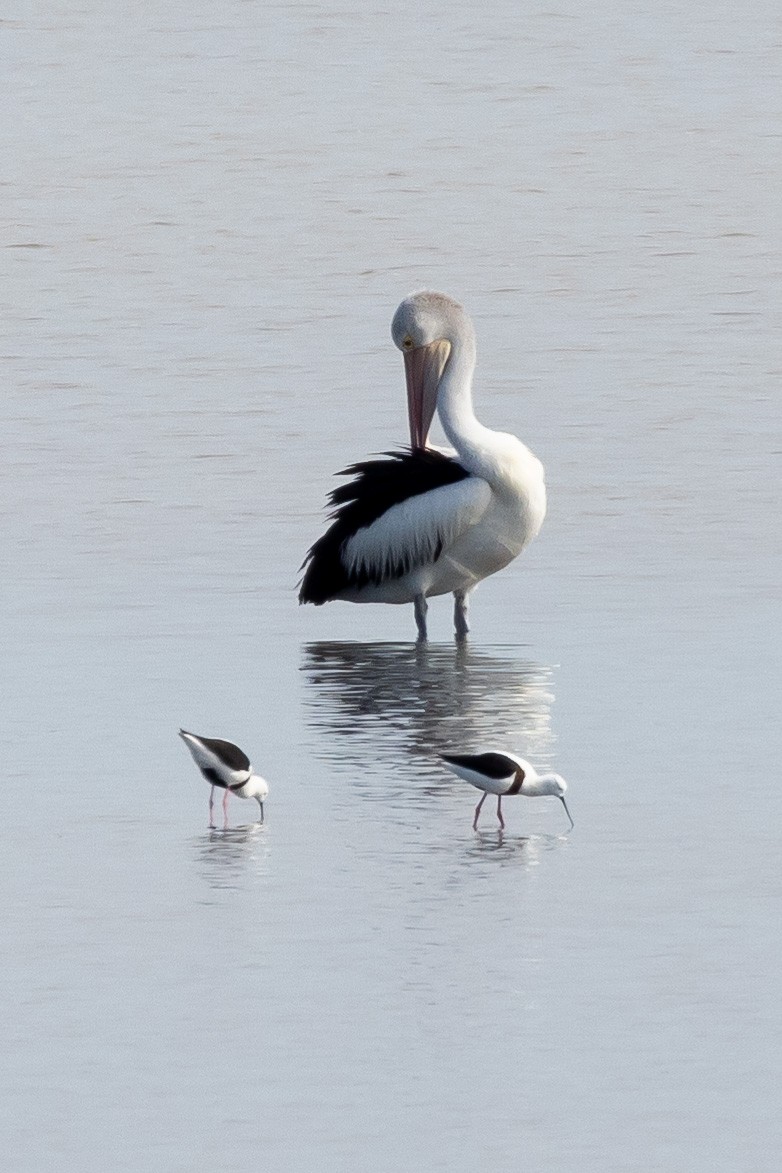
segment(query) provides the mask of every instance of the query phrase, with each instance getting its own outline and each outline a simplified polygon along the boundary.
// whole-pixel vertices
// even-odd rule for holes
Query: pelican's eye
[[[412,339],[409,337],[404,338],[402,345],[404,349],[408,351],[412,349],[413,345]]]

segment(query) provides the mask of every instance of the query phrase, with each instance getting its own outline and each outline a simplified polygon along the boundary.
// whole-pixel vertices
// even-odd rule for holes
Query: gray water
[[[770,1171],[779,1168],[780,942],[779,336],[782,29],[777,4],[520,3],[356,5],[156,0],[144,5],[28,2],[7,7],[0,25],[5,83],[2,465],[4,798],[1,1128],[5,1170],[160,1171],[341,1170]],[[297,566],[324,523],[324,498],[339,468],[405,440],[404,377],[388,328],[399,298],[425,284],[463,299],[480,339],[475,408],[485,423],[520,435],[546,463],[551,508],[541,535],[521,559],[475,592],[470,646],[454,647],[448,600],[432,602],[429,649],[415,649],[410,607],[296,607]],[[504,836],[487,805],[478,834],[470,826],[477,793],[438,769],[439,749],[512,748],[569,779],[573,833],[558,802],[507,800]],[[176,734],[179,725],[238,741],[272,785],[264,827],[235,799],[227,828],[208,829],[207,790]]]

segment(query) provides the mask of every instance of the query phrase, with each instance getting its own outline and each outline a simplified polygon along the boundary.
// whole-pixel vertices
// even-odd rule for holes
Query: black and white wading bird
[[[224,789],[223,806],[224,817],[227,817],[228,796],[232,793],[243,799],[254,799],[259,803],[261,817],[260,822],[264,821],[264,802],[270,789],[265,779],[253,772],[249,758],[237,745],[225,740],[198,736],[180,728],[179,734],[189,749],[204,778],[211,783],[209,807],[211,825],[214,802],[214,792],[216,787]]]
[[[505,826],[501,807],[502,797],[520,795],[527,797],[554,796],[562,802],[572,829],[574,824],[564,797],[567,787],[565,780],[558,774],[551,773],[539,775],[533,766],[522,758],[503,752],[487,752],[479,754],[440,755],[441,759],[452,772],[484,792],[475,810],[473,829],[477,829],[477,824],[482,806],[488,794],[497,795],[497,815],[501,829]]]
[[[414,604],[419,641],[427,640],[427,597],[453,592],[456,639],[464,639],[468,631],[468,594],[478,582],[509,564],[539,532],[547,509],[543,465],[517,437],[483,427],[472,412],[472,381],[476,358],[474,325],[461,305],[445,294],[423,290],[402,301],[392,322],[392,337],[405,359],[411,450],[387,453],[385,458],[356,463],[340,474],[355,477],[329,494],[333,520],[326,533],[313,544],[304,562],[299,602],[319,605],[337,599],[363,603]],[[455,453],[448,454],[426,447],[435,410]]]

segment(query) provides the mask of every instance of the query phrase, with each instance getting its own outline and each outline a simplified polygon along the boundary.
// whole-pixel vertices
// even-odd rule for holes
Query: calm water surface
[[[311,1170],[773,1171],[779,1167],[780,943],[779,337],[780,27],[777,6],[595,4],[346,6],[248,3],[31,4],[7,10],[0,26],[13,109],[6,132],[3,318],[4,773],[2,1131],[10,1171]],[[541,536],[520,561],[475,592],[471,645],[454,647],[448,601],[432,602],[430,648],[415,649],[411,608],[297,608],[294,586],[336,469],[405,440],[404,374],[388,328],[400,297],[428,284],[465,300],[479,330],[478,413],[486,423],[518,433],[547,464],[551,509]],[[471,831],[476,794],[436,766],[440,749],[508,746],[569,778],[573,833],[558,803],[508,800],[504,835],[490,817]],[[207,791],[175,734],[179,725],[237,740],[272,783],[264,827],[236,800],[227,829],[207,829]]]

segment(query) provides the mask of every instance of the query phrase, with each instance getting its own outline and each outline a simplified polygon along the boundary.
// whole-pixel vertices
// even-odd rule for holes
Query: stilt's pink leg
[[[477,825],[479,816],[481,809],[486,797],[486,793],[484,793],[475,810],[473,825],[473,830],[477,829]]]
[[[502,814],[501,805],[501,794],[498,798],[497,811],[497,816],[502,830],[505,826],[504,819]]]
[[[215,787],[213,784],[211,788],[209,800],[209,826],[212,827],[213,825],[213,817],[214,797],[214,793]]]

